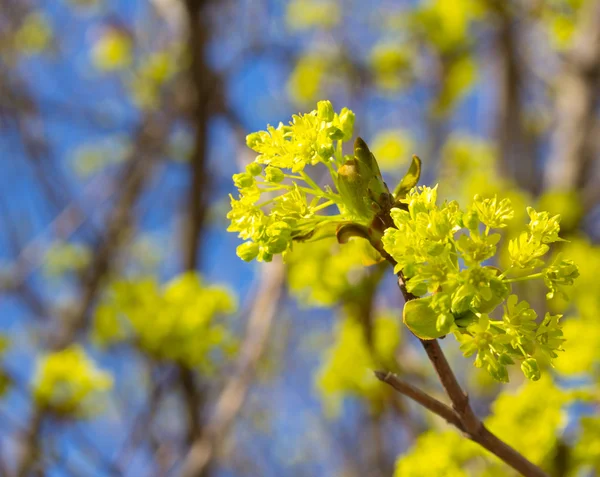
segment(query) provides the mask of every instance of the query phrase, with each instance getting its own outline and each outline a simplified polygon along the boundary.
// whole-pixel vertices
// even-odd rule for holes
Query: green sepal
[[[368,186],[371,197],[378,201],[383,197],[389,195],[389,191],[384,181],[379,167],[375,157],[369,149],[366,143],[362,138],[358,137],[355,141],[354,148],[354,155],[358,165],[360,174],[367,179]]]
[[[403,313],[403,319],[404,323],[414,335],[423,340],[431,340],[439,338],[447,334],[447,330],[439,331],[437,327],[438,315],[429,305],[431,300],[431,296],[416,299],[406,302]]]
[[[466,328],[470,325],[475,323],[479,321],[479,317],[469,310],[455,317],[455,323],[458,327],[462,328]]]
[[[348,242],[350,238],[355,237],[365,238],[370,241],[371,239],[368,227],[359,224],[350,223],[346,224],[338,225],[336,232],[336,236],[339,244],[344,244]]]
[[[378,164],[374,156],[369,149],[365,141],[361,138],[357,137],[354,144],[354,155],[356,159],[360,165],[361,172],[366,173],[368,170],[369,175],[373,175],[381,179],[382,177]]]
[[[416,186],[420,178],[421,172],[421,161],[419,157],[413,154],[411,164],[407,172],[395,189],[393,195],[395,199],[399,199],[404,198],[411,189]]]
[[[357,138],[355,142],[354,156],[344,162],[337,172],[337,186],[347,208],[356,218],[369,222],[382,210],[388,210],[392,204],[392,197],[381,175],[380,169],[374,156],[370,151],[366,143],[361,138]]]
[[[312,242],[331,237],[336,236],[336,231],[339,223],[329,222],[317,226],[313,229],[307,232],[303,233],[297,233],[299,232],[292,233],[292,240],[299,242]]]
[[[353,215],[361,219],[370,220],[375,215],[375,211],[371,210],[368,206],[367,198],[369,197],[368,192],[368,178],[361,174],[357,161],[354,159],[350,159],[338,169],[338,179],[337,184],[338,190],[344,202],[344,204]]]

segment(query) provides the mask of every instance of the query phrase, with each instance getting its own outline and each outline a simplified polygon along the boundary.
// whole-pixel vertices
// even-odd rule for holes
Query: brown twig
[[[458,414],[449,406],[445,404],[418,388],[400,379],[394,373],[378,370],[373,372],[379,380],[388,384],[400,393],[416,402],[427,409],[441,417],[462,431],[464,431],[462,423]]]

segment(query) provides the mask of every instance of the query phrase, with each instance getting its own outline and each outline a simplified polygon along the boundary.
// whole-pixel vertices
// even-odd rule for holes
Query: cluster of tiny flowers
[[[151,278],[132,281],[120,281],[113,283],[109,291],[97,310],[94,323],[94,337],[100,345],[107,345],[127,340],[131,341],[144,352],[156,359],[175,362],[184,367],[201,370],[205,374],[212,373],[220,358],[229,356],[237,350],[237,343],[227,326],[225,318],[236,310],[236,299],[229,290],[221,286],[207,284],[197,273],[187,272],[174,278],[162,288]]]
[[[520,361],[522,370],[529,379],[536,380],[540,377],[539,358],[544,356],[551,362],[564,341],[558,315],[547,315],[539,322],[536,313],[526,302],[511,294],[511,282],[542,278],[549,288],[548,298],[563,286],[572,284],[578,274],[577,267],[570,261],[558,260],[548,266],[541,258],[549,249],[548,244],[559,241],[559,217],[528,208],[530,222],[526,230],[509,243],[510,267],[503,271],[484,263],[495,256],[500,235],[491,230],[505,228],[515,213],[508,199],[486,199],[476,196],[473,205],[463,211],[455,201],[437,206],[437,187],[414,187],[403,201],[407,208],[393,208],[391,214],[396,228],[387,228],[382,239],[384,248],[397,263],[396,272],[402,271],[408,291],[421,298],[407,302],[404,313],[405,324],[418,336],[424,339],[434,339],[453,332],[460,343],[464,356],[476,355],[475,366],[486,368],[495,379],[504,382],[508,381],[507,365]],[[502,305],[502,317],[493,320],[490,314]]]
[[[59,415],[84,418],[93,415],[98,410],[99,398],[111,389],[113,380],[110,374],[99,369],[80,346],[73,345],[65,349],[53,352],[38,360],[36,373],[32,383],[34,397],[38,406],[51,411]]]
[[[337,191],[337,170],[343,164],[342,143],[352,137],[354,118],[353,112],[345,108],[336,114],[330,101],[320,101],[316,110],[304,115],[294,115],[289,125],[280,124],[276,127],[268,126],[267,131],[261,131],[247,135],[247,145],[259,155],[246,167],[246,171],[232,176],[239,193],[238,199],[231,196],[231,210],[226,217],[232,221],[227,231],[236,232],[246,241],[236,249],[238,256],[244,260],[271,261],[273,255],[289,251],[293,241],[314,234],[315,230],[329,224],[336,224],[342,222],[345,210],[343,198],[328,186],[322,187],[304,171],[306,166],[325,165],[331,175],[333,184]],[[337,206],[339,214],[317,214],[332,206]]]

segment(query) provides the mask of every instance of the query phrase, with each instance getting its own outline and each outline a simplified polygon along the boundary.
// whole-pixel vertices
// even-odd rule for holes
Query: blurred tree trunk
[[[594,183],[597,166],[595,159],[598,154],[598,122],[597,117],[600,80],[600,0],[589,0],[582,8],[572,47],[566,54],[555,88],[556,100],[555,128],[551,144],[552,148],[544,176],[545,189],[574,190],[582,192],[586,208],[597,202],[599,195],[598,187]]]
[[[497,26],[495,41],[496,63],[498,82],[498,119],[496,133],[500,163],[504,173],[524,189],[534,193],[538,191],[541,181],[536,171],[536,162],[531,137],[527,132],[522,104],[523,75],[521,62],[518,53],[520,41],[518,27],[513,5],[509,2],[500,2],[493,0],[490,5],[496,14]]]

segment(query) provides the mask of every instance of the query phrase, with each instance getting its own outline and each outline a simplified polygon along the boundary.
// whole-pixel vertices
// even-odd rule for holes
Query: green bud
[[[233,180],[236,187],[240,189],[252,187],[254,184],[254,179],[251,174],[246,172],[233,175]]]
[[[356,139],[354,146],[354,155],[357,162],[359,173],[367,184],[368,190],[366,197],[371,198],[376,200],[381,208],[385,207],[385,198],[389,198],[389,202],[391,202],[391,196],[387,187],[383,180],[378,164],[374,156],[369,149],[366,143],[360,137]]]
[[[532,381],[536,381],[540,379],[541,374],[536,358],[528,358],[521,363],[521,368],[525,376]]]
[[[249,241],[237,246],[236,253],[238,257],[247,262],[254,260],[258,256],[259,250],[259,245],[251,241]]]
[[[334,148],[332,144],[328,145],[323,144],[319,146],[319,147],[318,153],[321,158],[328,159],[332,157],[334,153]]]
[[[478,231],[479,222],[479,218],[477,213],[474,209],[470,209],[463,214],[462,220],[464,225],[468,230],[473,231]]]
[[[344,133],[343,140],[346,141],[351,139],[353,134],[353,129],[355,120],[355,116],[353,112],[347,108],[343,108],[339,114],[339,118],[343,133]]]
[[[267,231],[267,235],[271,237],[276,237],[285,236],[286,239],[289,239],[291,232],[291,228],[289,224],[283,221],[278,221],[268,226]]]
[[[327,129],[327,134],[330,139],[335,141],[336,140],[340,140],[344,138],[344,132],[338,128],[334,126],[332,126]]]
[[[270,182],[275,183],[279,183],[283,181],[284,179],[284,173],[279,169],[274,167],[268,166],[265,170],[265,176],[267,181]]]
[[[331,102],[327,100],[318,101],[317,105],[318,117],[322,120],[327,122],[331,122],[334,118],[334,110]]]
[[[488,371],[493,378],[500,382],[504,383],[508,383],[509,379],[507,369],[502,363],[496,362],[488,365]]]
[[[514,364],[514,361],[508,354],[504,353],[498,356],[498,362],[503,365],[510,365]]]
[[[262,133],[264,132],[260,131],[259,132],[255,132],[250,134],[246,136],[246,143],[249,148],[253,150],[256,150],[258,146],[260,146],[265,141]]]
[[[412,188],[416,186],[420,178],[421,172],[421,161],[419,157],[413,154],[411,164],[407,172],[400,182],[396,187],[393,194],[396,199],[401,199],[405,198],[408,193]]]
[[[257,163],[254,162],[250,163],[246,166],[246,172],[250,174],[252,176],[257,176],[261,174],[263,169],[261,165]]]
[[[292,230],[289,224],[283,221],[278,221],[268,226],[266,232],[269,237],[267,248],[269,253],[274,254],[282,253],[287,250],[292,239],[291,234]]]
[[[359,164],[360,174],[374,176],[381,179],[381,173],[379,167],[375,158],[362,138],[358,137],[355,141],[354,146],[354,155]]]
[[[271,262],[274,254],[269,251],[268,251],[263,247],[262,246],[258,255],[258,260],[260,261],[267,262]]]

